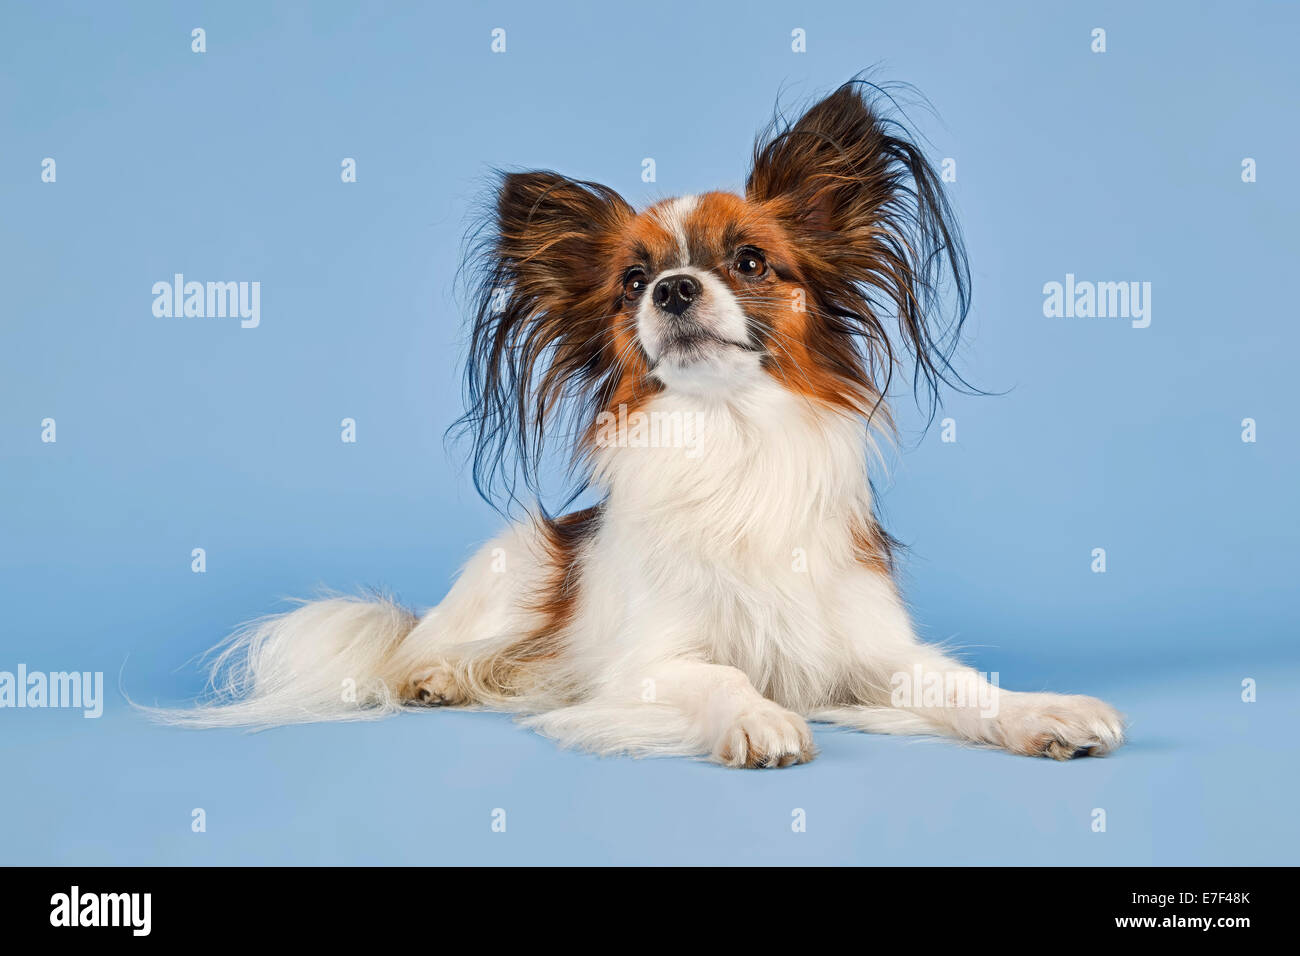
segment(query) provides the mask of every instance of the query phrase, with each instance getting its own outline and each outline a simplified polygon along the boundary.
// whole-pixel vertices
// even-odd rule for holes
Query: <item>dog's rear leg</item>
[[[419,706],[457,706],[494,703],[502,695],[495,679],[515,670],[510,664],[520,636],[539,631],[546,621],[531,605],[533,595],[548,582],[552,569],[533,523],[516,524],[480,548],[469,560],[444,600],[421,619],[403,643],[394,665],[399,679],[395,690],[401,703]]]
[[[471,702],[471,696],[464,684],[459,679],[453,666],[448,661],[440,661],[432,665],[416,670],[402,688],[401,699],[412,704],[432,707],[465,705]]]

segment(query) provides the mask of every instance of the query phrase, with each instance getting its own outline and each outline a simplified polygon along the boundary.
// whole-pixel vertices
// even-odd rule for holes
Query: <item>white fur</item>
[[[505,695],[475,679],[475,664],[491,660],[541,626],[537,601],[556,580],[539,526],[529,520],[515,525],[473,557],[444,601],[417,623],[389,605],[337,600],[311,604],[238,635],[216,670],[229,704],[168,715],[188,724],[266,724],[299,719],[352,718],[390,711],[422,690],[434,700],[521,711],[536,729],[570,745],[601,752],[700,755],[735,766],[781,766],[813,757],[807,718],[889,733],[936,733],[1020,752],[1066,757],[1079,750],[1102,754],[1122,741],[1122,721],[1110,707],[1090,698],[1001,692],[996,715],[956,700],[896,702],[890,696],[897,674],[960,675],[990,691],[973,672],[917,638],[892,578],[857,561],[851,528],[871,522],[872,509],[867,472],[870,441],[861,420],[820,407],[784,387],[760,368],[753,355],[718,345],[718,352],[671,369],[645,412],[691,413],[697,422],[696,448],[605,447],[596,451],[595,478],[607,494],[597,532],[582,544],[575,568],[578,596],[552,656],[529,666],[530,678]],[[738,308],[709,284],[710,322],[725,336]],[[339,691],[349,680],[364,691],[351,702]]]
[[[691,275],[701,284],[702,294],[691,310],[692,321],[723,340],[706,351],[684,355],[664,351],[664,340],[674,319],[667,317],[652,304],[653,295],[642,296],[636,315],[638,338],[652,367],[654,376],[675,393],[706,399],[759,380],[761,371],[760,354],[746,350],[748,331],[746,317],[731,291],[713,273],[692,267],[681,267],[666,271],[676,275]]]
[[[699,197],[695,195],[686,195],[666,201],[652,212],[662,225],[676,240],[679,259],[678,266],[686,266],[690,262],[687,220],[699,205]]]

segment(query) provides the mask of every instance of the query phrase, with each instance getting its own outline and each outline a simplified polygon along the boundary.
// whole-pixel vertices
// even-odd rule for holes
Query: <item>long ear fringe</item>
[[[594,207],[627,208],[622,198],[606,187],[546,172],[513,174],[498,170],[479,204],[476,222],[466,233],[457,284],[473,318],[463,381],[465,412],[446,432],[448,444],[467,439],[471,446],[472,477],[479,494],[498,511],[508,515],[527,493],[527,505],[545,517],[543,478],[548,446],[576,448],[577,438],[609,396],[609,362],[602,341],[594,340],[596,321],[586,342],[582,343],[581,308],[569,315],[557,315],[557,304],[536,275],[536,260],[519,247],[519,236],[534,232],[541,237],[542,256],[572,234],[553,234],[557,225],[538,207],[556,186],[572,191]],[[553,186],[541,188],[530,206],[508,215],[501,199],[512,181],[533,178],[554,180]],[[576,460],[570,460],[561,484],[565,489],[561,511],[582,494],[587,483]]]
[[[804,175],[817,185],[809,202],[853,190],[846,180],[860,179],[861,193],[853,212],[864,218],[843,239],[840,277],[850,285],[847,294],[832,294],[825,304],[828,319],[844,334],[856,338],[869,382],[863,382],[878,398],[870,413],[874,419],[902,361],[882,320],[892,317],[898,322],[898,340],[912,359],[913,393],[931,423],[941,403],[941,385],[968,394],[981,394],[954,369],[952,359],[971,305],[970,272],[961,233],[940,178],[915,143],[895,94],[902,93],[925,102],[908,84],[878,85],[859,75],[793,121],[779,111],[756,142],[750,185],[776,192],[792,188],[792,176]],[[807,121],[813,113],[850,96],[861,112],[847,123]],[[826,165],[824,169],[779,170],[790,156],[813,153]],[[766,168],[769,181],[756,183]]]

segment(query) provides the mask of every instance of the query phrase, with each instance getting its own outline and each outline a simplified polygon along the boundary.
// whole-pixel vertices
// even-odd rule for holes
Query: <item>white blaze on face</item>
[[[637,334],[657,378],[667,386],[691,390],[712,390],[717,387],[734,385],[737,378],[760,369],[759,355],[749,350],[749,329],[745,314],[733,293],[723,281],[713,273],[690,263],[689,219],[700,201],[695,195],[670,200],[653,212],[659,222],[676,239],[677,263],[649,278],[648,292],[640,300],[636,314]],[[699,283],[702,292],[688,311],[679,317],[667,314],[655,305],[655,284],[668,275],[688,275]],[[673,347],[673,339],[688,329],[703,331],[710,337],[695,347],[681,349]]]
[[[689,243],[686,222],[699,205],[699,196],[689,195],[668,201],[655,212],[657,219],[669,233],[673,235],[677,242],[678,258],[677,266],[684,267],[690,265]]]

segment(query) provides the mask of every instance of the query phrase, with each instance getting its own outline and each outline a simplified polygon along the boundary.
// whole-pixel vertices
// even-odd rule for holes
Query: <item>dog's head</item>
[[[949,374],[948,358],[968,306],[968,272],[961,243],[938,177],[896,122],[883,117],[855,81],[812,106],[795,123],[774,123],[756,144],[744,195],[716,192],[661,201],[639,212],[610,188],[545,171],[503,175],[492,221],[480,244],[481,281],[467,374],[468,423],[476,436],[475,476],[485,494],[510,457],[529,477],[543,448],[543,437],[564,419],[580,442],[599,412],[640,404],[663,389],[690,394],[705,402],[728,400],[760,381],[773,381],[813,401],[867,418],[886,414],[882,401],[905,350],[914,361],[914,382],[934,393]],[[947,277],[955,286],[956,315],[950,322],[936,321],[937,293]]]

